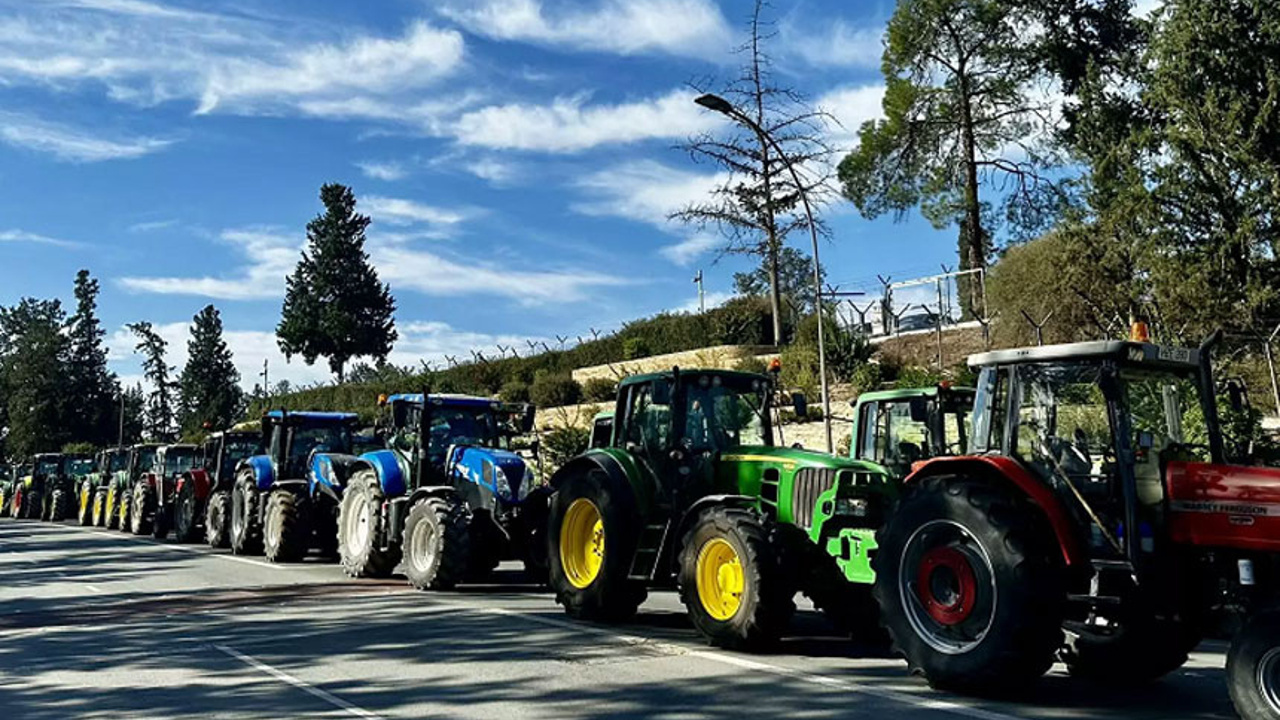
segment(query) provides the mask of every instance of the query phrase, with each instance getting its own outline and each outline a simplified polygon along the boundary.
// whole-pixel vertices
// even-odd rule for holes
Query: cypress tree
[[[179,422],[185,436],[196,433],[206,426],[213,429],[224,429],[233,422],[243,404],[243,394],[238,385],[240,376],[234,365],[232,354],[223,337],[223,327],[219,311],[211,304],[194,316],[188,343],[188,359],[179,379],[181,395]]]

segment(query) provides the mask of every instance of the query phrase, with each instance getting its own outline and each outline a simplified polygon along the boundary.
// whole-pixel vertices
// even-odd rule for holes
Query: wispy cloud
[[[283,297],[284,279],[292,271],[300,256],[302,244],[298,237],[289,235],[279,228],[253,226],[226,230],[219,235],[220,240],[234,247],[244,256],[246,263],[237,272],[227,276],[165,277],[130,276],[119,279],[121,285],[132,291],[164,295],[185,295],[227,300],[259,300]]]
[[[126,229],[132,233],[142,233],[153,232],[174,227],[179,223],[178,219],[168,219],[164,220],[145,221],[132,224]]]
[[[360,209],[370,215],[374,220],[402,226],[420,223],[432,226],[439,230],[444,231],[461,223],[469,216],[468,211],[437,207],[409,199],[385,197],[373,195],[363,198],[360,202]]]
[[[19,148],[52,155],[60,161],[87,163],[119,159],[132,159],[162,150],[174,141],[147,137],[123,138],[108,138],[93,134],[89,131],[14,113],[0,113],[0,142]]]
[[[798,57],[806,63],[816,67],[834,67],[864,69],[879,68],[883,51],[884,22],[855,25],[844,19],[835,19],[817,27],[806,24],[803,28],[793,20],[781,23],[779,41],[784,55]]]
[[[832,116],[839,124],[831,123],[828,128],[829,140],[833,146],[840,150],[848,150],[857,145],[857,133],[864,122],[883,117],[884,84],[872,83],[870,84],[841,86],[828,91],[817,99],[815,105]]]
[[[384,181],[396,181],[407,177],[408,172],[401,163],[395,162],[364,161],[356,163],[366,177]]]
[[[697,234],[677,243],[662,247],[659,252],[670,261],[679,266],[687,266],[692,265],[694,261],[718,247],[723,241],[713,235],[705,234]]]
[[[540,0],[482,0],[464,5],[455,2],[440,12],[473,33],[497,40],[529,42],[566,50],[587,50],[622,54],[657,53],[705,58],[722,58],[733,43],[733,32],[717,5],[711,0],[606,0],[591,8],[567,8],[556,11],[549,11]]]
[[[62,247],[78,247],[79,243],[52,237],[19,229],[10,229],[8,230],[0,230],[0,243],[28,243]]]
[[[558,98],[548,104],[531,104],[521,103],[489,106],[463,113],[452,126],[451,134],[462,145],[501,149],[572,153],[604,145],[623,144],[652,139],[680,139],[724,124],[720,116],[704,111],[693,103],[694,93],[684,90],[676,90],[660,97],[625,103],[590,105],[584,95]]]
[[[514,163],[494,158],[482,158],[462,164],[463,169],[467,172],[494,185],[505,185],[513,182],[519,177],[520,173],[518,166]]]

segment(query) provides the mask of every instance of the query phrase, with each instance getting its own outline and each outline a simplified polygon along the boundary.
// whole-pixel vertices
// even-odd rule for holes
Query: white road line
[[[89,584],[85,584],[86,588],[95,593],[102,593],[101,589],[94,585]]]
[[[213,647],[219,651],[312,695],[328,703],[345,711],[351,715],[369,720],[384,720],[381,716],[363,709],[324,690],[314,686],[291,675],[275,668],[257,659],[224,645],[214,644]]]
[[[812,684],[822,685],[871,696],[936,712],[944,712],[982,720],[1022,720],[1017,716],[988,710],[953,701],[918,696],[822,675],[811,674],[792,668],[768,663],[722,652],[690,648],[677,644],[645,637],[621,634],[602,628],[565,620],[555,619],[502,608],[475,608],[476,612],[514,617],[550,626],[609,637],[629,645],[642,645],[660,650],[669,654],[680,654],[758,672],[788,677]]]

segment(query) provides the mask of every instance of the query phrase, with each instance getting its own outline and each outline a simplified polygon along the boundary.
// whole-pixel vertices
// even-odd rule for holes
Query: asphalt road
[[[1223,649],[1205,646],[1182,671],[1153,686],[1120,691],[1071,680],[1058,668],[1018,703],[977,701],[943,695],[906,676],[903,664],[835,636],[820,615],[802,610],[780,652],[764,656],[722,652],[701,644],[672,593],[654,593],[631,625],[608,627],[578,623],[565,617],[548,593],[517,584],[515,570],[499,569],[495,584],[436,594],[416,593],[402,581],[353,581],[322,561],[282,567],[197,546],[179,546],[97,529],[0,519],[0,719],[82,718],[552,718],[625,717],[664,718],[976,718],[984,720],[1015,718],[1232,718],[1222,679]]]

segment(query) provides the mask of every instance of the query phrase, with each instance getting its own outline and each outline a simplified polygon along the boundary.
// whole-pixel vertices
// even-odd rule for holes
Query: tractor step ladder
[[[665,547],[665,541],[671,521],[669,517],[665,521],[647,524],[641,532],[628,577],[633,580],[642,580],[647,581],[652,579],[656,567]]]

